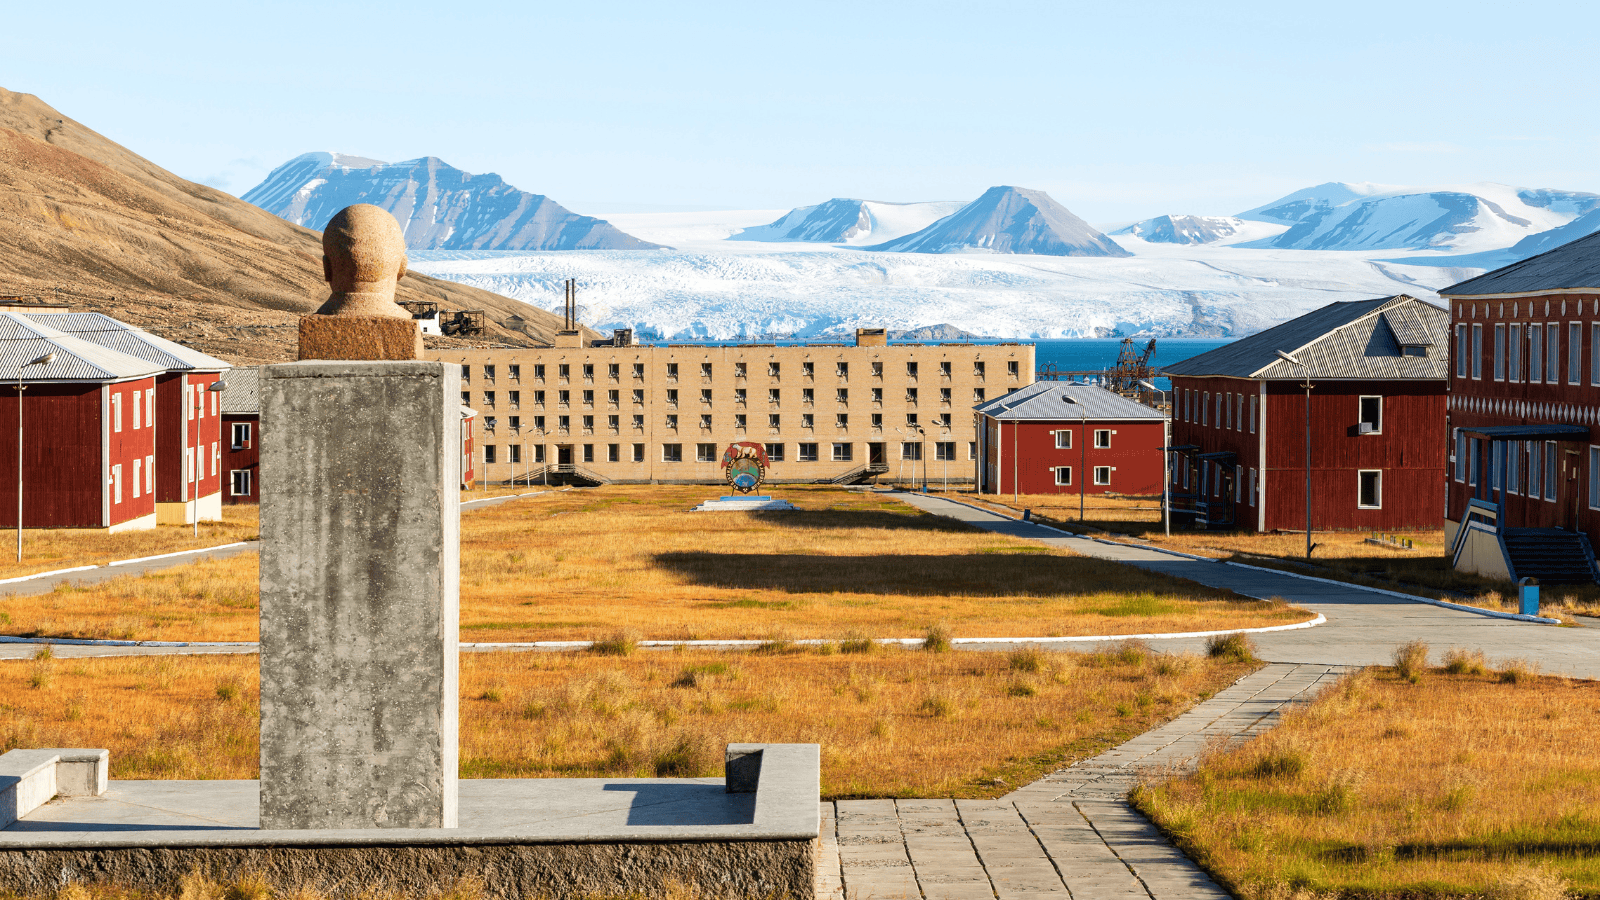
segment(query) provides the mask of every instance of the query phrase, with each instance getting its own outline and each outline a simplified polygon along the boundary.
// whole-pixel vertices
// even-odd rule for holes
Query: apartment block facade
[[[430,351],[433,358],[462,366],[462,403],[479,411],[476,463],[478,477],[492,483],[540,475],[553,465],[612,482],[707,483],[721,481],[720,456],[729,442],[750,441],[764,444],[772,464],[768,477],[773,482],[815,482],[873,472],[908,478],[944,461],[970,479],[977,450],[973,407],[1034,381],[1034,346],[1025,344],[888,344],[881,330],[861,330],[854,345],[632,345],[625,336],[583,347],[574,334],[562,334],[555,347]]]

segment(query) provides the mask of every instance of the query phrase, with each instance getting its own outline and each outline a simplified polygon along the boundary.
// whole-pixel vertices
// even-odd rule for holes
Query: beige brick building
[[[1027,344],[942,344],[888,345],[881,330],[861,330],[854,345],[637,346],[622,332],[615,341],[582,346],[578,334],[563,332],[554,348],[430,351],[433,358],[462,365],[462,402],[479,411],[478,476],[491,483],[560,473],[614,482],[707,483],[721,481],[720,454],[733,441],[764,443],[772,462],[769,481],[814,482],[879,473],[906,478],[922,471],[924,451],[930,479],[972,480],[976,442],[973,406],[1034,381],[1034,346]]]

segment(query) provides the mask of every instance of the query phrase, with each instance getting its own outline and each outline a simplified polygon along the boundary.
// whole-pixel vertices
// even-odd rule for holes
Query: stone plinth
[[[347,315],[309,315],[301,318],[299,325],[299,360],[419,360],[424,358],[424,347],[420,325],[413,319],[381,316]]]
[[[458,369],[436,362],[304,362],[266,366],[260,379],[261,426],[273,438],[262,445],[260,592],[261,744],[260,825],[264,829],[449,828],[457,826],[458,638],[460,416]]]

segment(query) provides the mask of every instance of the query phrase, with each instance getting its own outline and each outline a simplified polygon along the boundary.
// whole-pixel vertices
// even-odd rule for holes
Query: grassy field
[[[929,515],[882,495],[819,487],[783,488],[800,511],[762,514],[688,512],[709,493],[705,487],[617,486],[532,497],[463,514],[461,640],[469,642],[604,639],[623,632],[651,639],[916,637],[940,623],[956,637],[1121,634],[1231,629],[1305,621],[1309,613],[977,530],[958,522]],[[157,639],[254,640],[257,631],[256,557],[249,555],[218,562],[198,562],[147,575],[0,601],[0,623],[10,634]]]
[[[823,652],[779,648],[747,653],[684,652],[463,654],[461,666],[461,772],[464,777],[720,776],[724,746],[728,742],[821,742],[823,791],[828,797],[992,797],[1142,732],[1243,676],[1253,665],[1196,657],[1154,655],[1134,643],[1092,653],[939,653],[916,650],[828,646]],[[110,748],[112,778],[201,779],[257,776],[259,697],[256,659],[249,655],[19,660],[0,664],[0,748],[80,746]]]
[[[1269,733],[1239,748],[1207,757],[1194,775],[1140,787],[1134,802],[1218,878],[1243,898],[1562,897],[1563,882],[1577,896],[1600,897],[1600,733],[1594,728],[1600,709],[1600,684],[1540,676],[1525,664],[1509,663],[1499,673],[1487,670],[1481,656],[1453,653],[1451,669],[1426,670],[1415,655],[1395,669],[1371,670],[1349,677]]]
[[[1442,530],[1400,532],[1388,536],[1412,541],[1412,548],[1369,543],[1369,532],[1315,532],[1313,558],[1306,563],[1304,534],[1269,534],[1176,529],[1167,537],[1160,521],[1159,498],[1089,499],[1083,520],[1088,526],[1156,546],[1193,554],[1271,567],[1504,611],[1516,611],[1518,603],[1513,585],[1453,569]],[[1021,509],[1032,509],[1035,517],[1070,529],[1079,523],[1077,500],[1053,495],[1024,495],[1014,502],[1011,495],[951,495],[1004,514],[1019,515]],[[1541,603],[1546,616],[1600,615],[1600,586],[1548,585],[1542,589]]]
[[[160,526],[153,529],[112,534],[93,529],[25,529],[23,535],[23,562],[15,560],[15,531],[0,532],[0,544],[11,548],[0,552],[0,579],[66,568],[162,554],[257,539],[257,507],[253,505],[224,505],[222,522],[200,522],[198,538],[194,537],[194,525]]]

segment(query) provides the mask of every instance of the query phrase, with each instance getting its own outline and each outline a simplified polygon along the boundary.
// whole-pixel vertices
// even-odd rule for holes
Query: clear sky
[[[913,3],[808,1],[791,3],[15,3],[4,10],[0,87],[28,93],[180,175],[241,194],[277,165],[307,150],[331,150],[393,161],[432,154],[471,172],[492,172],[581,212],[793,207],[837,196],[896,201],[973,198],[994,183],[1043,189],[1089,221],[1106,224],[1168,213],[1231,214],[1325,180],[1422,185],[1483,181],[1600,192],[1600,68],[1596,59],[1600,6],[1577,2],[1273,2]]]

